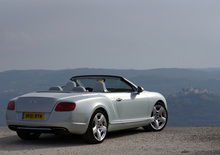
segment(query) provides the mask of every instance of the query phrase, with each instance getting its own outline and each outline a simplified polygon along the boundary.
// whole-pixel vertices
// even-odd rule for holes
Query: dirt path
[[[109,134],[107,138],[102,144],[94,145],[89,145],[84,143],[80,136],[70,136],[66,137],[49,135],[42,135],[40,139],[35,141],[23,141],[18,138],[14,132],[10,131],[4,127],[0,127],[0,155],[7,155],[16,154],[23,155],[27,154],[34,155],[67,155],[71,154],[78,155],[76,154],[84,155],[82,154],[97,155],[101,154],[110,155],[121,155],[119,154],[130,155],[146,154],[153,155],[157,154],[166,155],[171,155],[169,154],[178,155],[178,154],[185,155],[189,155],[193,154],[200,155],[220,155],[220,127],[169,127],[165,128],[162,132],[144,132],[141,128],[136,130],[122,131]]]

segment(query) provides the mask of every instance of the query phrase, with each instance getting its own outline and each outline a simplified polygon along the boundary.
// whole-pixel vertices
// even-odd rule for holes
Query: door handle
[[[119,98],[115,100],[118,102],[123,101],[121,100],[123,99]]]

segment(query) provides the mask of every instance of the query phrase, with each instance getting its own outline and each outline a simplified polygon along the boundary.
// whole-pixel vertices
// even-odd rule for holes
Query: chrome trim
[[[152,122],[154,119],[153,117],[149,117],[147,118],[143,118],[133,119],[119,120],[114,121],[110,122],[111,125],[120,124],[135,123],[139,122],[148,121]]]

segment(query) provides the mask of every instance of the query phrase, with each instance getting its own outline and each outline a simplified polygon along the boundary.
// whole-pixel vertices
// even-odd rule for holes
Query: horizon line
[[[205,70],[220,69],[220,67],[212,67],[196,68],[192,68],[176,67],[160,67],[156,68],[140,69],[124,69],[108,68],[102,68],[90,67],[92,68],[88,67],[80,67],[78,68],[71,68],[55,69],[12,69],[0,71],[0,73],[6,72],[17,71],[57,71],[74,70],[80,70],[84,69],[95,70],[125,70],[123,71],[129,70],[142,71],[159,70],[164,69],[162,70],[171,69],[190,70]]]

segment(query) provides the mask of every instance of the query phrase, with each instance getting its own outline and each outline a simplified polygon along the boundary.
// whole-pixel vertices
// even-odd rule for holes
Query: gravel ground
[[[103,143],[94,145],[85,144],[80,136],[59,136],[49,135],[43,134],[39,140],[31,141],[23,141],[19,139],[13,131],[9,131],[6,127],[0,127],[0,155],[11,155],[15,154],[22,155],[28,154],[35,155],[65,155],[74,154],[74,155],[81,154],[79,155],[87,154],[91,155],[95,154],[116,155],[139,155],[137,154],[152,155],[158,154],[165,155],[179,155],[177,154],[186,155],[220,155],[220,127],[166,127],[163,131],[159,132],[146,132],[140,128],[136,130],[129,130],[111,133],[109,133],[107,139]]]

